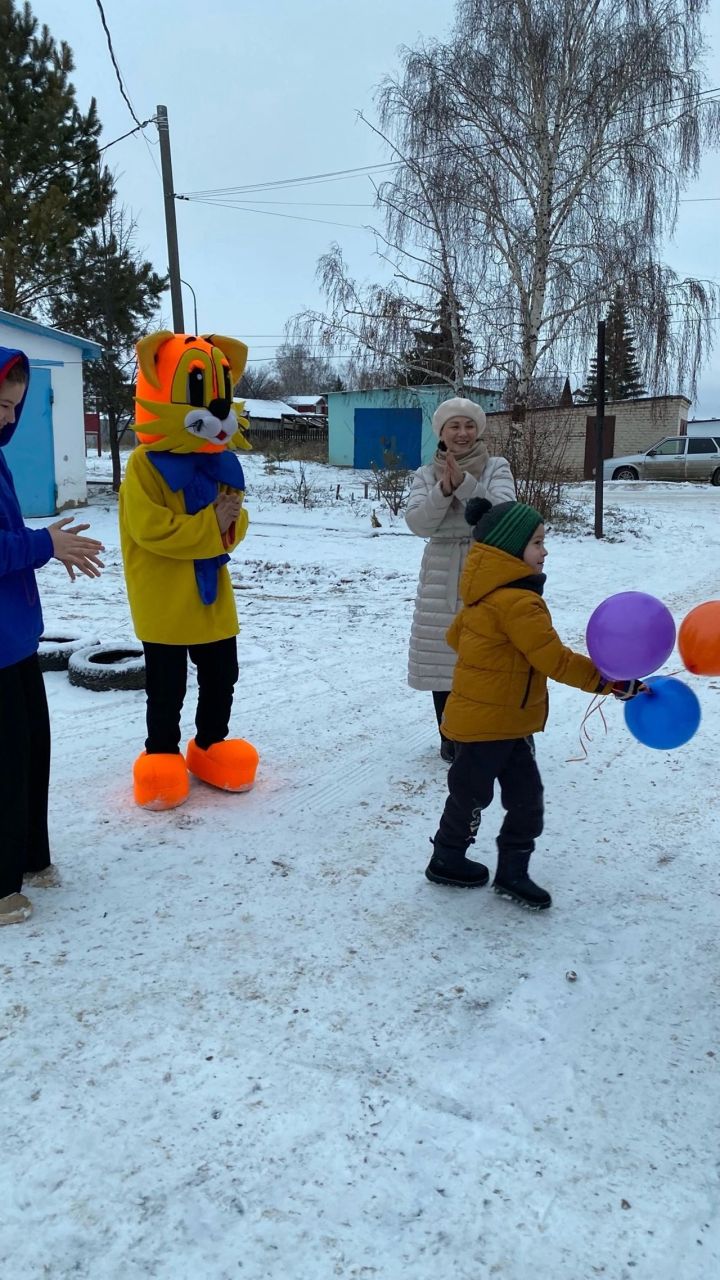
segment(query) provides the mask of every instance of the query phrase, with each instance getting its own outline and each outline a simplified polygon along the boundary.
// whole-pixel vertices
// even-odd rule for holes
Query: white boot
[[[0,926],[25,922],[32,914],[32,904],[23,893],[14,893],[0,899]]]
[[[25,884],[37,888],[50,888],[59,887],[62,883],[60,875],[56,866],[51,863],[45,868],[39,871],[32,872],[32,871],[25,872],[23,879]]]

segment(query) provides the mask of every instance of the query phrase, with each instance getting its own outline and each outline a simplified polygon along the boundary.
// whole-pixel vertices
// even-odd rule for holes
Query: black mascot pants
[[[198,698],[196,717],[196,743],[203,750],[227,737],[235,686],[238,676],[237,646],[235,636],[223,640],[192,646],[143,643],[146,667],[147,719],[147,738],[145,746],[148,754],[178,754],[181,735],[180,718],[186,692],[188,655],[197,668]]]
[[[533,852],[535,839],[541,834],[543,827],[543,786],[536,762],[532,737],[488,742],[455,743],[455,759],[448,772],[449,794],[434,842],[436,849],[460,850],[465,851],[474,839],[480,824],[482,811],[489,806],[493,798],[495,782],[499,782],[501,799],[506,815],[497,841],[499,852]]]
[[[44,682],[37,654],[0,670],[0,736],[2,743],[2,760],[0,764],[0,898],[21,891],[24,872],[44,870],[50,863],[47,819],[50,764],[50,726]]]

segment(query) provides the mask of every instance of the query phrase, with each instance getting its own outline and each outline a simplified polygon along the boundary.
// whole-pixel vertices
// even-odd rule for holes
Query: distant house
[[[322,415],[306,415],[286,402],[247,398],[244,401],[244,414],[248,417],[250,425],[249,432],[250,440],[260,444],[264,441],[278,440],[325,441],[327,437],[327,419]],[[238,397],[237,404],[243,403],[242,399]]]
[[[327,415],[328,409],[328,404],[327,397],[322,395],[318,396],[306,395],[308,396],[291,396],[287,397],[287,403],[303,415]]]
[[[299,416],[296,410],[285,401],[250,398],[239,398],[235,403],[244,405],[243,413],[250,421],[250,433],[276,431],[284,425],[291,425],[293,420]]]
[[[27,517],[44,517],[86,502],[85,428],[83,398],[83,361],[98,359],[103,348],[94,342],[0,310],[0,345],[24,350],[30,362],[31,375],[21,428],[6,447],[6,456],[12,470],[23,514]]]

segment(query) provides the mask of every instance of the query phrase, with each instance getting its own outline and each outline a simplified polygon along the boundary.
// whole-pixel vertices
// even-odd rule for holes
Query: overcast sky
[[[376,139],[356,115],[361,110],[372,115],[374,86],[397,66],[397,47],[447,32],[454,14],[452,0],[364,0],[360,5],[334,0],[146,0],[102,0],[122,77],[139,120],[148,118],[160,102],[168,107],[176,192],[186,193],[320,174],[378,163],[387,159]],[[362,227],[372,219],[372,189],[367,176],[261,193],[262,199],[293,203],[262,204],[254,198],[246,211],[184,202],[177,203],[181,272],[197,293],[199,329],[235,335],[248,341],[252,360],[269,361],[290,315],[321,302],[315,280],[316,261],[334,239],[339,241],[353,271],[362,279],[379,278],[372,235]],[[32,0],[32,12],[75,51],[74,79],[81,108],[95,95],[106,143],[134,126],[117,84],[95,0]],[[168,262],[156,130],[152,127],[108,150],[106,159],[116,174],[119,195],[138,221],[138,244],[161,272]],[[683,203],[678,234],[665,257],[678,272],[719,279],[719,203]],[[720,415],[720,342],[701,382],[695,416]],[[714,0],[708,30],[713,48],[707,64],[707,87],[720,86],[720,5]],[[712,155],[688,197],[720,196],[718,156]],[[193,328],[193,297],[183,289],[186,329]],[[164,319],[170,323],[169,294]]]

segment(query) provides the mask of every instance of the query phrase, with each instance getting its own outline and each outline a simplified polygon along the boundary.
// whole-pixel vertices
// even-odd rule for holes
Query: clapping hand
[[[242,503],[240,493],[234,492],[232,493],[221,493],[214,503],[215,513],[221,535],[225,535],[239,515]]]
[[[71,580],[75,581],[75,570],[91,578],[98,578],[105,564],[99,559],[99,553],[105,550],[100,541],[79,535],[90,527],[88,523],[74,524],[74,517],[66,517],[47,527],[53,543],[53,556],[63,563]]]
[[[442,491],[446,496],[450,496],[462,483],[465,477],[465,473],[461,469],[454,455],[448,451],[445,455],[443,472],[440,481]]]

